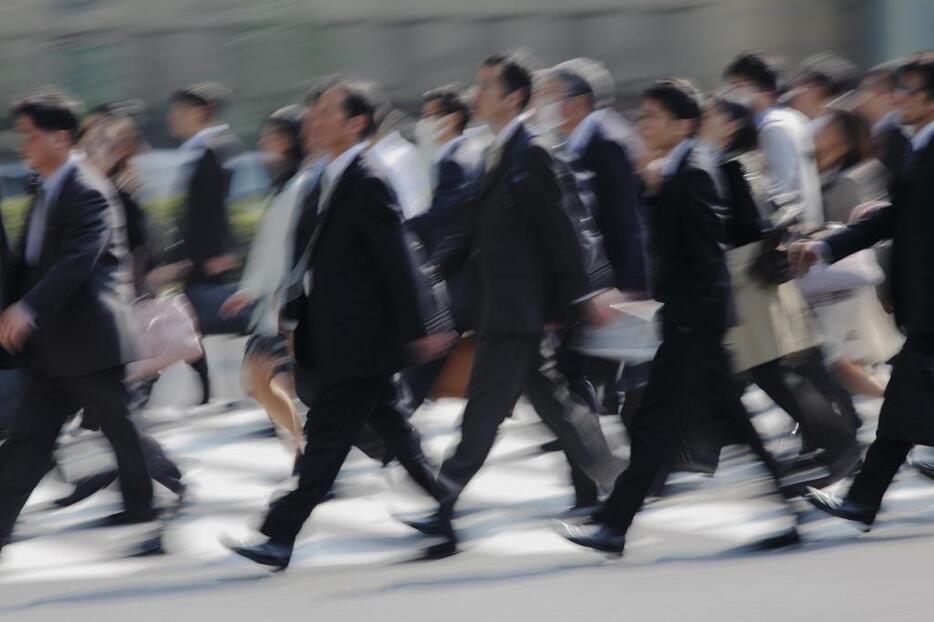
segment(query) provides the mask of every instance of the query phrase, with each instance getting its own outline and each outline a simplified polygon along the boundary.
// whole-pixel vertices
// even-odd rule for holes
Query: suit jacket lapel
[[[520,134],[525,132],[524,126],[520,124],[510,138],[503,147],[500,153],[499,160],[492,170],[483,177],[477,197],[481,199],[485,197],[498,180],[504,176],[508,169],[508,164],[511,152],[514,148]]]

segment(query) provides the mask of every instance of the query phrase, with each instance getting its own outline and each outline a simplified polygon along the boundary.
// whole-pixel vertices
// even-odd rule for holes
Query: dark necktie
[[[34,266],[38,264],[41,251],[41,247],[46,227],[46,217],[47,213],[46,196],[46,192],[44,187],[41,183],[37,189],[30,218],[27,236],[25,243],[25,257],[27,265]]]

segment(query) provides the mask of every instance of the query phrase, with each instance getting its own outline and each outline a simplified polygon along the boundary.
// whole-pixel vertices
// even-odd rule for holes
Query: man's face
[[[175,102],[170,105],[167,117],[167,124],[170,135],[179,140],[187,140],[196,134],[198,130],[198,121],[200,116],[198,107],[185,102]]]
[[[39,128],[34,124],[31,118],[25,115],[20,115],[16,121],[16,131],[19,138],[18,150],[21,158],[30,169],[39,172],[49,168],[53,164],[66,157],[71,147],[67,131],[46,131]]]
[[[478,119],[488,122],[503,118],[509,113],[508,96],[505,94],[501,79],[502,66],[481,66],[476,75],[476,85],[477,89],[475,103],[475,113]]]
[[[313,127],[318,136],[318,140],[324,149],[332,151],[345,145],[356,143],[363,124],[365,120],[361,117],[348,117],[344,105],[346,91],[339,86],[326,91],[315,107]]]
[[[639,127],[647,147],[650,151],[661,152],[669,151],[688,135],[685,129],[686,122],[675,118],[665,107],[655,100],[651,99],[643,99]]]
[[[316,120],[315,110],[318,103],[311,103],[306,109],[302,117],[301,136],[304,149],[309,154],[315,154],[321,150],[320,138],[319,138],[315,124]]]
[[[857,111],[871,120],[880,118],[886,114],[895,107],[895,92],[887,86],[885,82],[874,76],[868,76],[861,81],[858,94]]]
[[[899,87],[901,95],[900,107],[901,113],[901,119],[903,123],[917,126],[930,121],[934,116],[934,98],[929,97],[925,91],[923,77],[917,74],[908,73],[902,77]]]
[[[814,82],[809,81],[802,82],[794,86],[792,94],[789,100],[791,106],[811,119],[817,118],[823,114],[825,106],[828,100],[827,96],[822,87]]]
[[[434,120],[439,138],[445,138],[451,135],[461,134],[457,125],[460,120],[460,115],[456,113],[446,114],[440,100],[435,99],[424,102],[421,112],[421,119],[426,120]]]

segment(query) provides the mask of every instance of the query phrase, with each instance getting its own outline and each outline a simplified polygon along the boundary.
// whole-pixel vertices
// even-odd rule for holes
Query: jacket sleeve
[[[433,248],[440,242],[452,220],[457,207],[468,199],[470,189],[468,181],[463,169],[457,162],[446,160],[441,163],[439,170],[439,180],[429,210],[409,220],[412,229],[429,249]]]
[[[197,266],[203,265],[207,260],[224,254],[229,240],[229,226],[226,203],[228,187],[228,175],[215,153],[208,149],[197,163],[189,184],[186,219],[183,231],[184,238],[183,245],[185,256]]]
[[[523,211],[545,253],[548,262],[568,302],[578,302],[592,292],[580,244],[569,215],[564,210],[562,203],[562,189],[558,180],[550,154],[540,146],[533,146],[525,151],[520,181],[525,185],[525,190],[518,195],[517,207]]]
[[[640,184],[633,165],[624,147],[612,141],[604,141],[598,156],[591,161],[597,200],[595,219],[602,235],[607,256],[614,270],[618,286],[623,290],[644,292],[649,290],[647,268],[647,238],[644,216],[641,211]]]
[[[88,279],[110,240],[111,228],[108,218],[109,204],[100,193],[92,189],[84,189],[77,197],[76,204],[59,211],[63,220],[62,245],[58,258],[42,279],[25,294],[23,300],[35,315],[35,320],[40,327],[44,320],[57,314],[65,302],[81,284]]]
[[[372,255],[389,292],[403,341],[410,341],[425,335],[424,322],[418,301],[418,292],[412,258],[405,240],[400,212],[392,192],[382,180],[369,176],[360,191],[359,227],[366,246]]]
[[[893,237],[895,222],[895,206],[888,206],[876,210],[858,221],[823,239],[830,251],[832,261],[835,262],[863,249],[868,248],[883,240]]]
[[[690,274],[713,280],[722,272],[724,257],[720,244],[721,234],[721,224],[714,208],[719,202],[715,182],[708,173],[700,169],[693,169],[688,172],[678,197],[677,204],[681,218],[683,235],[679,236],[687,251],[685,255],[691,263]]]

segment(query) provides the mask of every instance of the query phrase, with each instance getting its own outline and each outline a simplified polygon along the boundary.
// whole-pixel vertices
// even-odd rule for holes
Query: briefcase
[[[473,337],[468,336],[460,339],[448,356],[445,365],[434,386],[430,395],[432,399],[447,398],[465,398],[467,394],[467,389],[475,355],[475,343]]]

